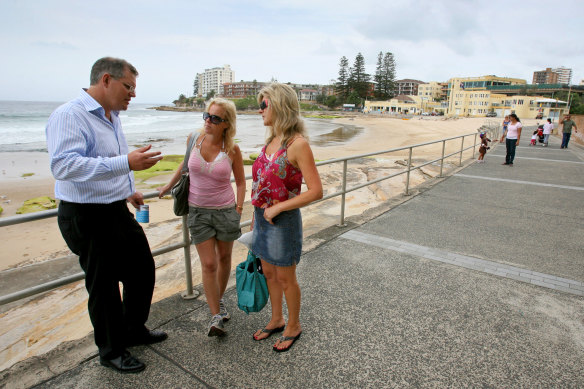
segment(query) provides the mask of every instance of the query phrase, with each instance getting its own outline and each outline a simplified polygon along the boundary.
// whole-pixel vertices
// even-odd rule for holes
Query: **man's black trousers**
[[[146,236],[123,200],[109,204],[83,204],[61,201],[58,210],[58,224],[63,237],[72,252],[78,255],[80,264],[86,275],[86,288],[89,294],[88,307],[90,318],[94,328],[95,342],[99,349],[100,356],[109,359],[119,356],[125,348],[125,341],[129,333],[137,334],[146,330],[145,325],[148,318],[155,280],[155,265]],[[119,282],[123,283],[123,299],[120,295]]]

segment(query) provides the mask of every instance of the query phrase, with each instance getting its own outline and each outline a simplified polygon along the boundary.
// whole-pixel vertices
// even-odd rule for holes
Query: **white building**
[[[563,67],[556,68],[552,70],[554,72],[558,74],[558,83],[563,84],[571,84],[572,70],[573,69]]]
[[[230,65],[225,65],[222,67],[217,67],[209,69],[205,69],[204,73],[197,73],[198,85],[198,95],[204,97],[213,90],[216,95],[224,95],[223,84],[228,83],[233,83],[235,78],[235,73],[231,70]]]

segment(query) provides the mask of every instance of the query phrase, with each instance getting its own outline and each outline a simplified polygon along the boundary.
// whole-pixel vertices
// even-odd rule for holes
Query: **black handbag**
[[[190,134],[191,138],[186,151],[182,169],[182,173],[179,181],[175,184],[171,190],[171,194],[174,199],[174,204],[173,208],[175,215],[180,216],[187,215],[189,212],[188,200],[190,183],[188,169],[188,162],[192,148],[197,137],[195,134]]]

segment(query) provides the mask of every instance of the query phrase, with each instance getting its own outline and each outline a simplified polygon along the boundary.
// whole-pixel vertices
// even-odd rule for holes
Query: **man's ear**
[[[111,82],[112,77],[111,76],[109,73],[104,73],[101,79],[102,82],[105,87],[108,87],[110,82]]]

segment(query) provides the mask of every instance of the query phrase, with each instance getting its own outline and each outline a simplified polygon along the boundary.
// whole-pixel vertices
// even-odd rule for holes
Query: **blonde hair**
[[[225,119],[228,126],[225,130],[223,134],[224,142],[224,149],[227,154],[231,153],[234,149],[235,145],[235,141],[234,140],[236,132],[236,108],[235,104],[231,101],[223,98],[213,98],[206,104],[205,112],[209,112],[209,110],[213,104],[215,104],[223,108],[226,116],[222,118]],[[203,128],[200,133],[204,132]]]
[[[293,88],[287,85],[278,83],[273,83],[261,89],[258,95],[258,103],[260,104],[266,97],[269,102],[268,109],[271,109],[272,121],[272,125],[268,127],[268,134],[266,144],[268,144],[277,136],[282,136],[281,146],[286,146],[293,137],[298,134],[307,139],[304,123],[300,115],[300,107],[296,93]]]

